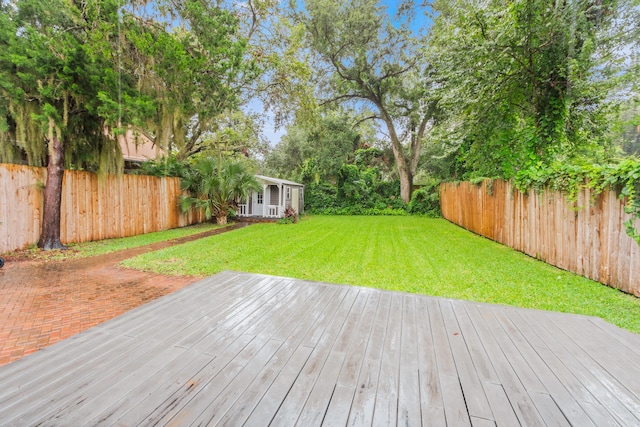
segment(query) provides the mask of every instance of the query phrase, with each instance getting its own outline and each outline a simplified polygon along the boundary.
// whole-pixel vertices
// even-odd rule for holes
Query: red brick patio
[[[117,265],[120,261],[140,254],[244,226],[240,225],[216,230],[156,244],[91,258],[62,261],[8,261],[0,271],[0,366],[9,363],[37,350],[73,335],[126,312],[142,304],[177,290],[197,281],[199,277],[175,277],[125,269]]]

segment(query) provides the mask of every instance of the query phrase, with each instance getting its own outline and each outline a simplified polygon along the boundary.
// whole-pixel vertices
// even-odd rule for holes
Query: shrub
[[[378,166],[371,167],[366,163],[357,160],[355,164],[343,164],[338,172],[335,185],[328,182],[310,182],[305,189],[305,209],[307,213],[345,215],[406,215],[405,206],[400,197],[400,187],[399,180],[383,180]],[[378,149],[359,151],[359,156],[365,156],[361,160],[368,156],[379,156]]]
[[[343,207],[320,209],[316,209],[307,212],[314,214],[327,215],[352,215],[375,216],[403,216],[408,213],[403,209],[395,209],[387,207],[379,209],[377,208],[369,208],[361,206],[350,206],[348,207]]]
[[[336,200],[337,188],[329,183],[321,183],[319,184],[313,183],[305,187],[305,210],[309,211],[313,211],[317,209],[335,208],[337,203]]]
[[[410,214],[419,215],[423,215],[433,217],[437,217],[441,215],[440,206],[439,184],[433,183],[429,183],[429,184],[413,192],[410,202],[408,205],[407,210]]]
[[[178,160],[175,156],[172,155],[168,157],[164,157],[154,160],[149,160],[142,163],[138,172],[140,174],[149,175],[159,177],[184,177],[188,166],[184,163]]]
[[[339,171],[338,178],[338,183],[337,200],[347,206],[355,206],[360,205],[368,207],[374,207],[375,202],[380,199],[380,195],[375,192],[377,184],[377,178],[379,174],[377,168],[368,168],[364,170],[359,169],[356,165],[350,164],[344,164]]]
[[[285,209],[284,213],[284,217],[278,220],[277,223],[280,224],[287,224],[296,223],[298,219],[298,215],[296,211],[291,207],[290,206]]]

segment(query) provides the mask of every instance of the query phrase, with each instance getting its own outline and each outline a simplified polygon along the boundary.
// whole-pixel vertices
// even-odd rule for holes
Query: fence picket
[[[180,186],[178,178],[161,178],[133,175],[99,177],[95,174],[81,171],[64,171],[61,213],[61,242],[66,243],[99,240],[141,234],[189,225],[204,220],[203,214],[181,214],[176,201],[180,193]],[[43,195],[42,186],[46,178],[46,169],[10,164],[0,164],[0,253],[23,248],[37,242],[41,231]]]
[[[488,187],[485,182],[482,186],[475,186],[467,182],[442,184],[440,189],[442,212],[444,218],[469,230],[499,242],[549,263],[640,297],[640,247],[626,232],[623,222],[629,219],[629,214],[624,213],[624,203],[614,191],[606,191],[598,195],[592,204],[590,190],[584,189],[579,195],[577,207],[572,206],[564,194],[547,188],[538,194],[532,191],[525,195],[512,188],[512,183],[496,179],[491,186],[492,194],[488,194]],[[635,219],[636,228],[640,226],[640,220]]]

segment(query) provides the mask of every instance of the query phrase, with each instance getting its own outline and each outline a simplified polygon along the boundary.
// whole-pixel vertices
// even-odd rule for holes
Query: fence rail
[[[640,297],[640,246],[626,232],[623,223],[631,217],[624,212],[624,204],[613,191],[602,192],[592,200],[589,189],[580,190],[577,202],[571,203],[563,193],[546,189],[538,194],[532,190],[525,194],[513,188],[511,182],[495,180],[476,185],[468,182],[442,184],[440,188],[442,213],[445,218],[469,230],[551,264]],[[634,222],[637,229],[640,225],[640,221]]]
[[[101,178],[91,172],[65,171],[63,182],[61,214],[61,239],[63,243],[80,242],[124,237],[194,224],[204,220],[202,213],[194,212],[182,214],[177,205],[180,189],[179,180],[175,178],[161,178],[137,175],[106,176]],[[0,253],[22,248],[37,242],[41,231],[43,204],[43,186],[46,179],[46,169],[0,163]]]

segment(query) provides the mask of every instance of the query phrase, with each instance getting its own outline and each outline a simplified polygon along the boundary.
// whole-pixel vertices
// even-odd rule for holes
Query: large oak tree
[[[412,182],[420,158],[424,138],[435,112],[435,103],[429,96],[429,84],[426,78],[426,65],[420,52],[421,40],[403,23],[393,22],[385,9],[375,0],[358,0],[347,2],[336,0],[307,0],[306,5],[307,15],[303,18],[310,38],[310,46],[317,54],[317,67],[320,84],[319,91],[320,103],[340,103],[367,108],[373,112],[369,117],[382,123],[386,131],[394,156],[401,187],[401,198],[406,203],[410,201]]]

